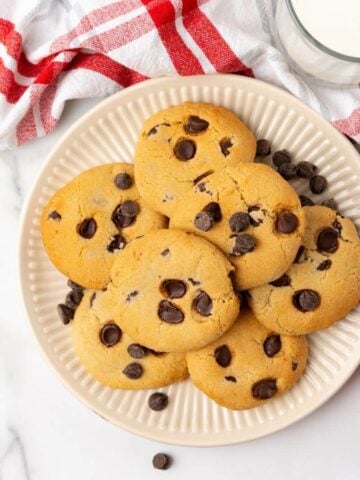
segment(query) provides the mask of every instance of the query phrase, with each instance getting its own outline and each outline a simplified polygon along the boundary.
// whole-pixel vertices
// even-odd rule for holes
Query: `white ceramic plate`
[[[39,216],[46,201],[55,191],[81,171],[99,164],[115,161],[132,162],[135,143],[143,121],[159,109],[188,100],[210,102],[228,107],[238,114],[255,133],[257,137],[271,139],[272,149],[286,148],[295,155],[296,161],[307,160],[315,163],[330,182],[325,198],[335,197],[343,214],[350,216],[360,228],[360,212],[358,207],[360,199],[360,167],[359,156],[347,140],[323,119],[291,95],[262,82],[234,75],[216,75],[182,78],[164,78],[145,82],[122,91],[99,104],[75,124],[51,152],[35,183],[23,212],[19,252],[21,284],[24,302],[32,329],[43,353],[67,387],[89,407],[108,420],[132,432],[164,442],[184,445],[205,446],[230,444],[256,438],[278,430],[298,420],[321,405],[343,385],[360,362],[360,310],[356,309],[350,315],[327,330],[310,335],[310,359],[305,374],[291,391],[265,405],[251,410],[236,412],[220,407],[186,381],[160,390],[168,392],[171,400],[168,408],[159,413],[151,411],[147,405],[148,391],[122,391],[105,388],[93,379],[78,362],[71,344],[70,329],[61,325],[56,312],[56,304],[62,301],[67,290],[65,278],[57,272],[48,259],[42,246],[39,225]],[[307,181],[294,182],[299,193],[305,193]]]

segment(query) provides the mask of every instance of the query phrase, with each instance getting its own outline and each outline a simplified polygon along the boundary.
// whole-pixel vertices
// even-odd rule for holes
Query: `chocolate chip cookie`
[[[140,197],[134,182],[133,166],[125,163],[114,163],[100,166],[83,172],[55,193],[44,208],[41,219],[41,229],[44,246],[50,259],[63,274],[85,287],[100,289],[104,287],[109,278],[110,270],[116,256],[125,249],[128,243],[151,229],[166,227],[166,218],[153,211]]]
[[[304,230],[304,217],[298,196],[291,186],[272,169],[266,165],[250,163],[227,167],[197,182],[172,213],[170,220],[170,227],[196,233],[211,241],[225,253],[235,267],[234,281],[238,289],[245,290],[276,279],[286,271],[292,262],[301,243]]]
[[[272,282],[249,291],[249,302],[256,316],[266,327],[285,334],[302,334],[329,327],[333,323],[347,315],[351,309],[357,305],[360,299],[360,243],[358,234],[354,225],[350,219],[341,217],[338,213],[331,209],[321,206],[304,207],[307,225],[303,245],[300,249],[294,263],[284,275]]]
[[[235,114],[225,108],[205,103],[187,103],[165,109],[152,116],[145,122],[141,131],[136,150],[135,159],[135,173],[137,185],[141,194],[152,208],[169,216],[178,204],[179,200],[188,189],[214,171],[241,162],[253,162],[256,151],[256,140],[252,133]]]
[[[216,402],[224,407],[236,410],[252,408],[260,405],[266,401],[279,395],[291,388],[301,375],[305,367],[307,359],[307,342],[305,336],[292,336],[280,335],[262,325],[257,320],[251,311],[247,310],[242,312],[240,317],[226,334],[213,343],[200,350],[188,353],[186,357],[191,379],[194,384]]]
[[[75,351],[86,370],[102,384],[109,387],[119,389],[137,389],[156,388],[183,380],[188,376],[185,355],[177,353],[165,353],[154,351],[145,347],[129,337],[112,317],[107,304],[104,300],[104,292],[87,290],[76,312],[72,325],[72,338]]]
[[[233,289],[229,275],[232,270],[231,264],[217,248],[205,240],[194,235],[174,230],[157,230],[148,233],[141,238],[133,241],[115,261],[111,273],[111,279],[106,293],[112,310],[112,315],[124,331],[142,345],[160,351],[183,352],[202,347],[220,336],[234,323],[239,311],[239,301]]]

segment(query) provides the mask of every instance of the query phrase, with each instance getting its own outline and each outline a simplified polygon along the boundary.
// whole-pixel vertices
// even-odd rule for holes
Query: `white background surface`
[[[21,207],[39,169],[50,149],[71,124],[99,100],[84,100],[70,103],[55,133],[11,152],[0,153],[0,414],[0,480],[58,480],[173,479],[189,480],[201,476],[206,480],[216,480],[229,477],[241,480],[287,480],[360,480],[360,369],[358,369],[342,390],[320,409],[300,422],[283,431],[259,440],[230,447],[204,449],[167,446],[136,437],[111,425],[85,407],[65,389],[42,357],[30,332],[19,298],[17,274],[17,235]],[[174,456],[174,465],[166,472],[154,471],[151,465],[152,456],[160,450]]]

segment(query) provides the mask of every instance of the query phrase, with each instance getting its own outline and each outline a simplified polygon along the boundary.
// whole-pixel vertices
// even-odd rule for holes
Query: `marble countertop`
[[[360,465],[360,367],[337,394],[313,414],[287,429],[262,439],[230,447],[204,449],[167,446],[132,435],[108,423],[81,404],[64,386],[45,362],[32,336],[20,302],[17,274],[17,251],[19,216],[26,196],[40,167],[50,149],[72,123],[99,100],[84,100],[69,103],[55,133],[12,151],[0,153],[0,213],[1,223],[0,246],[0,474],[0,480],[95,480],[141,479],[194,479],[200,474],[207,480],[230,477],[249,480],[302,479],[330,480],[334,479],[359,480]],[[175,458],[171,469],[165,472],[155,471],[151,465],[153,455],[160,451],[167,452]]]

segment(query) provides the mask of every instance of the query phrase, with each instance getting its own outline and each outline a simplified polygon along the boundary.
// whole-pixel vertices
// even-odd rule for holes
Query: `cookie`
[[[266,327],[285,334],[302,334],[329,327],[333,323],[347,315],[351,309],[357,305],[360,299],[360,243],[358,234],[354,225],[350,219],[343,218],[333,210],[322,206],[304,207],[307,225],[305,233],[303,246],[300,250],[295,262],[285,274],[273,282],[250,290],[249,302],[256,316]]]
[[[194,385],[219,404],[230,409],[238,410],[256,407],[268,400],[282,394],[293,386],[301,375],[306,365],[307,357],[307,342],[305,336],[293,336],[279,335],[260,324],[252,313],[248,310],[243,312],[238,320],[226,334],[210,345],[196,352],[191,352],[186,355],[190,376]]]
[[[136,342],[123,332],[111,315],[103,301],[104,293],[87,290],[77,310],[73,321],[71,325],[73,345],[77,355],[85,368],[92,376],[102,384],[109,387],[119,389],[139,389],[156,388],[183,380],[188,376],[185,355],[177,353],[161,353],[150,350]]]
[[[304,230],[304,217],[298,196],[291,186],[271,168],[265,165],[253,163],[227,167],[203,179],[194,186],[171,216],[170,227],[196,233],[211,241],[225,253],[235,267],[234,281],[238,289],[245,290],[276,279],[286,271],[292,262],[301,243]]]
[[[241,121],[236,115],[226,108],[204,103],[194,103],[188,102],[181,105],[170,107],[157,113],[149,118],[144,124],[139,137],[135,157],[135,173],[137,185],[142,196],[154,209],[168,216],[178,204],[179,200],[189,188],[213,171],[241,162],[253,162],[256,151],[256,141],[254,135]]]
[[[125,163],[114,163],[93,168],[83,172],[55,193],[44,208],[41,219],[41,229],[44,246],[50,259],[62,273],[84,287],[100,289],[107,283],[112,265],[118,253],[124,250],[128,243],[151,229],[164,228],[167,224],[165,217],[153,211],[140,197],[134,182],[133,166]]]
[[[158,351],[183,352],[199,348],[213,341],[227,330],[236,319],[239,311],[239,301],[234,291],[229,277],[232,267],[225,257],[215,246],[196,236],[175,230],[156,230],[134,241],[116,259],[111,272],[111,279],[106,293],[113,316],[124,331],[142,345]]]

